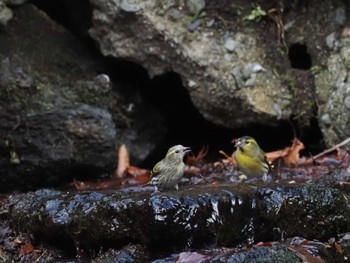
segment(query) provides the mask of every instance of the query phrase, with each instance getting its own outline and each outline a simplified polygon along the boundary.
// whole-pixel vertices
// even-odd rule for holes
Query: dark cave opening
[[[289,47],[288,57],[290,61],[292,69],[293,68],[299,69],[306,70],[310,69],[312,65],[312,60],[310,55],[307,51],[307,46],[302,44],[296,43],[294,44]]]
[[[277,126],[261,125],[255,125],[248,127],[237,129],[229,128],[214,124],[205,119],[195,107],[192,102],[189,94],[187,90],[182,84],[181,77],[176,73],[170,72],[160,76],[156,76],[143,91],[145,97],[152,101],[164,115],[166,120],[166,124],[169,129],[168,140],[170,145],[180,143],[191,146],[194,150],[194,152],[198,152],[201,148],[205,146],[209,147],[209,154],[208,159],[213,160],[224,157],[219,152],[220,149],[230,155],[234,149],[232,142],[231,144],[232,139],[247,135],[253,136],[259,143],[263,149],[267,151],[286,146],[290,143],[293,133],[289,122],[283,121],[279,122]]]

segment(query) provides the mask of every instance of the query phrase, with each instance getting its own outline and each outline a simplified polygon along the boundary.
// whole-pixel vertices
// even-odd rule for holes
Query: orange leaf
[[[129,166],[127,169],[127,174],[133,176],[133,180],[134,180],[136,184],[138,184],[142,185],[148,182],[149,182],[149,180],[151,172],[150,170],[144,169],[137,167],[133,166]]]
[[[296,138],[294,138],[292,142],[292,146],[286,147],[284,149],[278,150],[271,152],[266,153],[267,159],[271,162],[279,158],[283,158],[286,164],[290,164],[297,165],[300,157],[299,155],[300,151],[304,149],[304,145],[301,141]]]
[[[20,249],[20,253],[23,254],[27,254],[33,252],[34,248],[32,244],[30,242],[26,244],[22,244]]]
[[[279,150],[274,151],[266,153],[266,156],[269,161],[272,162],[279,158],[283,158],[284,157],[288,154],[290,147],[286,147],[285,149]]]
[[[255,245],[255,246],[260,247],[272,247],[273,246],[272,243],[268,242],[260,242],[256,244]]]
[[[114,174],[115,177],[122,178],[126,169],[130,166],[129,155],[126,147],[123,143],[119,148],[118,157],[118,166]]]
[[[305,148],[303,143],[299,140],[296,138],[294,138],[293,141],[292,145],[288,154],[284,157],[285,163],[290,164],[297,165],[300,157],[299,152]]]
[[[203,159],[207,154],[209,150],[209,148],[205,146],[203,146],[199,152],[195,155],[196,154],[188,154],[186,157],[186,164],[190,165]]]
[[[339,254],[343,254],[343,250],[340,245],[336,242],[334,244],[336,250]]]
[[[235,159],[232,157],[226,154],[223,150],[219,150],[219,153],[223,155],[230,164],[235,164]]]

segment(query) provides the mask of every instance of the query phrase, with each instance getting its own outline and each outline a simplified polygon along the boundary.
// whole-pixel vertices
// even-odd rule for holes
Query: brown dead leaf
[[[290,150],[288,153],[284,158],[286,164],[290,164],[297,165],[300,157],[300,151],[304,149],[305,148],[303,143],[299,140],[296,138],[294,138],[292,144],[291,148],[290,146]]]
[[[299,139],[295,138],[294,138],[292,142],[292,145],[283,149],[271,152],[266,153],[267,159],[271,162],[272,162],[279,158],[283,158],[286,164],[290,164],[297,165],[300,158],[300,154],[299,156],[300,151],[304,149],[304,145]]]
[[[234,158],[233,158],[225,153],[224,151],[220,150],[219,149],[219,153],[223,155],[226,159],[224,160],[227,160],[230,164],[234,164],[235,162]]]
[[[200,161],[200,160],[204,159],[207,154],[209,150],[209,148],[205,146],[203,146],[200,151],[196,154],[191,153],[186,156],[186,164],[191,165],[196,162]]]
[[[282,158],[287,155],[290,147],[286,147],[285,149],[273,151],[272,152],[268,152],[267,151],[266,156],[269,162],[274,162],[276,159],[281,158]]]
[[[334,242],[334,246],[336,250],[339,254],[343,254],[343,250],[340,245],[336,242]]]
[[[186,165],[185,168],[185,173],[192,174],[198,174],[202,171],[201,170],[200,168],[196,166],[192,166]]]
[[[119,148],[118,155],[118,166],[114,174],[115,177],[122,178],[124,175],[124,173],[126,170],[130,165],[129,155],[126,147],[123,143]]]
[[[146,169],[144,169],[134,166],[129,166],[126,171],[127,177],[132,178],[132,180],[126,178],[126,179],[129,185],[130,184],[135,185],[135,184],[140,185],[142,185],[148,182],[149,182],[151,171]]]
[[[33,252],[34,248],[30,241],[27,241],[29,242],[25,244],[21,244],[20,250],[20,254],[27,254]]]
[[[270,242],[260,242],[256,244],[253,246],[262,247],[271,247],[274,245]]]

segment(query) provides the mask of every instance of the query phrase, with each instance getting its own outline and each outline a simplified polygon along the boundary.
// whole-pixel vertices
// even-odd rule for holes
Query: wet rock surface
[[[287,237],[301,236],[310,240],[326,241],[348,231],[350,220],[349,204],[346,196],[339,190],[320,185],[292,185],[278,186],[272,185],[260,186],[244,184],[239,186],[221,185],[217,187],[199,186],[193,188],[154,194],[147,189],[142,191],[138,188],[125,189],[114,192],[63,192],[52,190],[40,190],[35,192],[7,197],[2,204],[0,214],[2,219],[11,221],[13,229],[16,233],[27,233],[32,237],[34,243],[40,244],[43,240],[61,248],[67,256],[93,256],[104,250],[117,247],[121,248],[127,244],[140,244],[145,250],[148,257],[155,253],[169,253],[186,248],[190,250],[211,246],[230,247],[253,244],[264,241],[280,241]],[[260,247],[259,251],[269,249]],[[271,256],[258,251],[266,257]]]
[[[190,253],[186,254],[186,252],[163,259],[152,261],[152,263],[174,263],[178,261],[189,259],[195,262],[201,262],[205,263],[216,262],[241,263],[248,262],[256,263],[261,262],[272,262],[289,263],[293,263],[302,262],[301,258],[293,252],[288,250],[289,249],[285,247],[282,246],[278,247],[257,247],[240,252],[236,251],[222,251],[214,253],[200,254]]]

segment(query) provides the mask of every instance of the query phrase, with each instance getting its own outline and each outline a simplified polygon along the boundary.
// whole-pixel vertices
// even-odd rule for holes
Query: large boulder
[[[31,189],[44,185],[52,185],[66,182],[77,176],[83,178],[105,174],[111,174],[116,165],[117,149],[122,144],[126,144],[130,151],[132,161],[136,163],[145,159],[162,139],[164,131],[160,114],[142,99],[134,86],[126,97],[123,90],[131,87],[114,82],[112,78],[119,77],[108,75],[108,71],[101,57],[94,55],[80,40],[48,18],[45,14],[29,3],[14,9],[14,17],[0,32],[0,137],[0,191],[10,191],[14,189]],[[146,129],[150,120],[161,125]]]
[[[148,70],[150,77],[172,71],[180,75],[194,105],[205,118],[214,123],[233,128],[241,127],[252,123],[257,124],[276,123],[278,119],[290,117],[291,112],[289,98],[291,94],[286,86],[281,85],[278,75],[273,73],[274,63],[266,54],[266,46],[262,39],[258,28],[250,25],[243,19],[243,15],[235,18],[233,22],[242,30],[233,30],[222,25],[218,17],[212,16],[202,19],[197,19],[193,13],[200,12],[205,6],[201,5],[195,6],[195,10],[187,5],[183,6],[180,2],[172,5],[157,1],[110,1],[91,0],[93,8],[93,26],[90,30],[90,34],[98,44],[102,53],[107,56],[126,59],[140,64]],[[241,7],[250,12],[249,5]],[[278,95],[282,93],[284,98]]]
[[[226,127],[235,128],[256,124],[275,125],[280,120],[294,119],[302,128],[310,126],[310,121],[320,114],[321,128],[328,144],[333,144],[349,136],[348,121],[348,92],[346,77],[347,46],[335,50],[327,63],[330,50],[346,23],[346,7],[344,2],[336,1],[331,3],[316,1],[298,4],[281,2],[277,4],[265,3],[252,9],[250,3],[234,3],[223,5],[198,1],[173,2],[166,4],[158,0],[139,1],[91,0],[93,11],[91,35],[98,44],[102,53],[107,56],[126,59],[140,64],[148,70],[150,77],[171,71],[179,73],[194,105],[207,120]],[[317,82],[317,91],[315,88],[314,75],[320,72],[324,75]],[[339,63],[331,72],[325,68],[330,63]],[[343,79],[336,82],[339,87],[335,90],[331,84],[337,78]],[[329,80],[322,84],[325,78]]]

